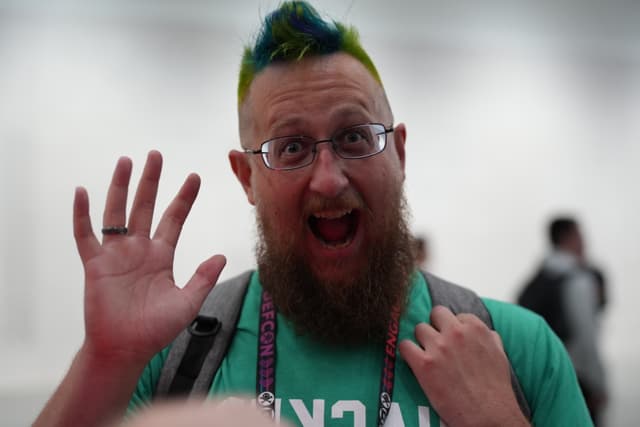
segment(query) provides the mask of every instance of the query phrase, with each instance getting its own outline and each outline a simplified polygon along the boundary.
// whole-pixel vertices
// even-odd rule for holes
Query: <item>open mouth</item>
[[[336,210],[334,211],[326,211],[320,212],[310,215],[308,222],[310,228],[315,237],[321,241],[325,245],[331,247],[338,248],[347,246],[353,239],[357,229],[359,218],[359,210]]]

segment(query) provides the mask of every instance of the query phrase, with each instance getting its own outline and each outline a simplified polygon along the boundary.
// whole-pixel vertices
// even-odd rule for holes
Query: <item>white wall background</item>
[[[640,268],[640,191],[640,3],[572,1],[447,2],[410,0],[333,2],[317,1],[318,8],[359,28],[363,41],[379,68],[398,121],[408,124],[407,191],[416,231],[428,233],[433,249],[432,269],[439,274],[477,289],[481,294],[509,300],[545,250],[545,222],[553,212],[577,214],[584,226],[591,256],[606,269],[611,285],[611,303],[603,322],[603,345],[611,382],[610,426],[634,426],[640,375],[636,361],[640,355],[637,342]],[[203,178],[202,192],[183,232],[175,265],[177,279],[184,281],[199,262],[213,253],[224,253],[229,258],[224,278],[253,266],[253,214],[231,172],[225,155],[237,145],[235,106],[236,79],[241,48],[257,28],[258,22],[277,2],[264,0],[209,1],[111,0],[88,2],[0,2],[0,222],[3,226],[0,259],[0,425],[28,425],[64,373],[83,336],[82,273],[72,237],[71,208],[74,186],[87,186],[95,225],[99,225],[106,187],[118,155],[132,156],[136,178],[148,149],[161,149],[166,159],[158,206],[165,206],[188,173],[196,170]]]

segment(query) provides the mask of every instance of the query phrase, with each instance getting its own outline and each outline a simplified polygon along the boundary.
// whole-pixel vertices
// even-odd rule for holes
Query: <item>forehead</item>
[[[285,123],[297,123],[308,124],[325,120],[334,120],[348,116],[359,116],[363,119],[382,121],[384,93],[381,86],[359,61],[347,54],[339,53],[330,55],[310,57],[297,62],[271,65],[257,75],[251,87],[246,102],[255,131],[267,131],[278,127]]]

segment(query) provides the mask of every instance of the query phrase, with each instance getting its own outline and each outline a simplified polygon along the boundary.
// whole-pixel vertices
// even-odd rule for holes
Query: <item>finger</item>
[[[121,157],[118,161],[116,165],[108,191],[103,217],[103,227],[120,227],[126,225],[126,206],[129,182],[131,177],[132,163],[130,159],[126,157]],[[104,241],[114,236],[105,235],[102,240]]]
[[[129,234],[137,234],[149,236],[152,222],[162,165],[162,157],[160,152],[154,150],[149,152],[135,196],[129,220]]]
[[[184,223],[191,209],[199,190],[200,184],[200,177],[196,174],[190,174],[187,178],[176,196],[172,201],[164,213],[159,223],[154,235],[154,239],[160,239],[175,247]]]
[[[461,313],[456,316],[459,321],[464,324],[470,325],[477,328],[482,329],[491,330],[477,315],[470,313]]]
[[[432,343],[441,335],[435,328],[428,324],[424,323],[421,323],[416,326],[415,331],[415,336],[416,340],[422,347],[426,349],[430,343]]]
[[[439,305],[432,308],[431,315],[430,314],[431,323],[437,330],[443,332],[459,323],[459,321],[449,308]]]
[[[88,195],[86,189],[81,187],[77,187],[74,194],[73,213],[73,226],[74,236],[79,254],[81,259],[84,263],[98,254],[100,250],[100,244],[93,232],[89,212],[89,204]]]
[[[479,337],[490,337],[491,333],[493,332],[491,328],[477,316],[475,314],[467,313],[461,313],[456,316],[460,323],[464,325],[466,329],[468,329],[472,335]]]
[[[470,313],[460,313],[456,316],[461,323],[480,323],[484,324],[477,315]]]
[[[399,345],[399,352],[401,356],[409,366],[414,373],[420,371],[419,367],[423,362],[425,358],[425,354],[423,349],[413,342],[409,340],[402,340]]]
[[[500,336],[496,331],[492,330],[491,332],[495,343],[497,344],[500,349],[504,350],[503,344],[502,340]]]
[[[226,258],[221,255],[215,255],[204,262],[199,266],[193,276],[185,286],[184,289],[188,294],[193,306],[198,310],[201,306],[204,300],[217,281],[222,270],[226,264]]]

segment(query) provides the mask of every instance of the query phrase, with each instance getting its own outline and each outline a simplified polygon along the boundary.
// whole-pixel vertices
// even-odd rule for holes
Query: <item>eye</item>
[[[348,130],[343,136],[343,141],[348,144],[360,143],[361,142],[366,142],[369,140],[368,139],[363,131],[359,130]]]
[[[275,140],[272,144],[273,155],[280,158],[286,158],[291,159],[306,155],[310,152],[310,148],[314,145],[302,137],[284,137]]]
[[[360,151],[361,150],[367,150],[372,145],[373,137],[370,127],[365,125],[366,126],[358,126],[345,129],[336,135],[335,140],[339,145],[341,150],[346,153],[357,154],[354,150]]]
[[[284,143],[281,149],[281,154],[287,155],[288,154],[296,154],[302,151],[304,147],[302,142],[298,140],[292,140],[285,143]]]

